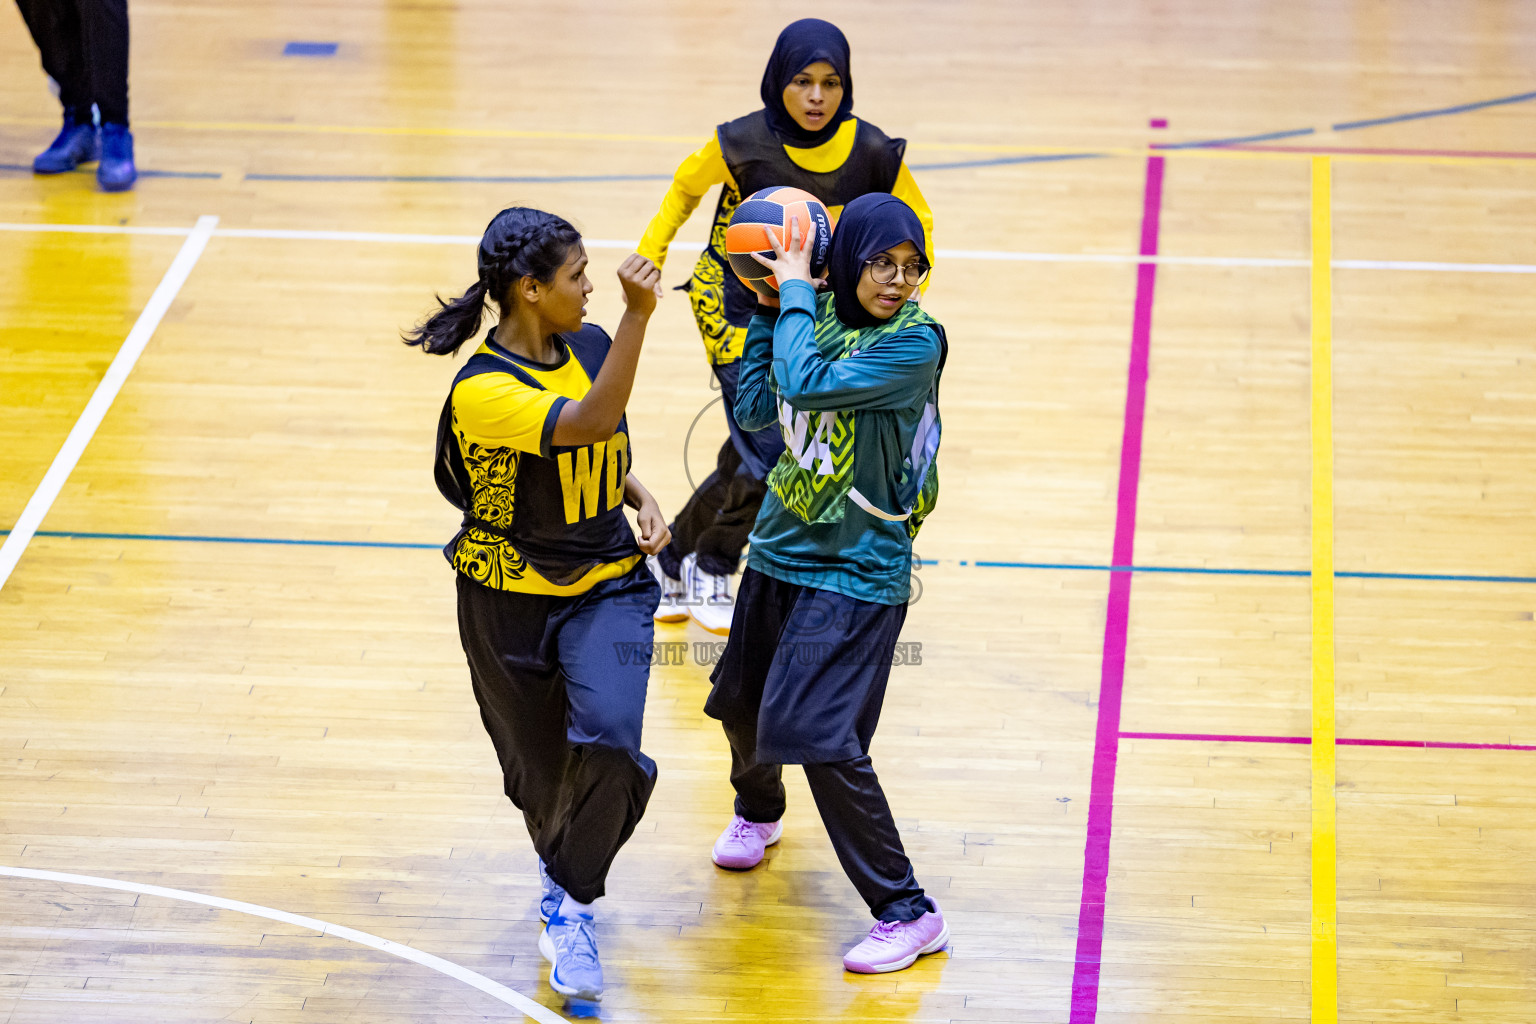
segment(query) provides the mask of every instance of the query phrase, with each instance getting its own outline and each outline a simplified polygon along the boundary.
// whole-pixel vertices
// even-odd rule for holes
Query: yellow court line
[[[1331,161],[1326,155],[1312,158],[1311,252],[1311,653],[1311,1024],[1338,1024],[1338,1001],[1335,659],[1334,633],[1333,438],[1332,412]]]

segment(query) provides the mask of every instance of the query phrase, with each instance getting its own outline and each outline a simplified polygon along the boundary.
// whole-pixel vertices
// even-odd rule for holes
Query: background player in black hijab
[[[819,197],[835,218],[848,201],[870,192],[891,192],[911,207],[923,225],[927,252],[931,252],[932,214],[903,160],[906,140],[889,138],[875,126],[854,117],[850,49],[838,27],[820,19],[801,19],[783,29],[767,62],[760,89],[762,109],[720,125],[704,146],[684,160],[639,245],[638,252],[661,266],[673,237],[713,186],[722,185],[709,242],[685,286],[712,370],[721,386],[730,437],[720,450],[715,471],[703,481],[671,525],[674,543],[651,562],[664,587],[657,619],[676,622],[692,615],[706,630],[723,635],[729,631],[733,607],[729,578],[734,574],[766,490],[764,479],[784,446],[776,427],[744,431],[733,415],[739,359],[758,296],[731,273],[724,251],[725,227],[742,197],[769,186],[794,186]]]

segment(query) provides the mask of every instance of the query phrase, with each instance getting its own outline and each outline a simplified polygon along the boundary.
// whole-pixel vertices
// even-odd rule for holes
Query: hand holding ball
[[[725,249],[733,271],[743,282],[766,298],[776,299],[778,295],[778,272],[786,256],[793,256],[794,242],[800,242],[809,261],[808,278],[820,277],[825,271],[832,237],[832,223],[826,207],[812,195],[802,190],[786,187],[771,187],[752,194],[736,208],[727,227]],[[792,221],[799,231],[791,232]]]

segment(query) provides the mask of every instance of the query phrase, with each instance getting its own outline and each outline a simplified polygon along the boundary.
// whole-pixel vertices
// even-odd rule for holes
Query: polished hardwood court
[[[1536,412],[1536,7],[1515,2],[1037,3],[738,5],[232,2],[130,6],[137,189],[104,195],[89,172],[34,178],[28,164],[57,129],[57,109],[15,6],[0,6],[0,530],[14,528],[201,215],[219,223],[0,592],[0,1023],[517,1021],[567,1011],[537,950],[537,863],[479,720],[457,634],[452,573],[439,552],[458,520],[431,483],[432,435],[456,362],[405,348],[398,332],[474,279],[474,242],[497,209],[523,203],[568,215],[589,240],[592,320],[613,329],[622,307],[614,271],[653,214],[675,166],[720,122],[755,109],[762,65],[782,24],[810,13],[838,22],[853,46],[856,112],[910,143],[906,158],[935,215],[936,270],[923,303],[948,329],[940,503],[917,540],[919,590],[902,638],[921,645],[921,663],[896,668],[873,755],[917,872],[952,924],[952,948],[891,976],[847,975],[839,958],[870,926],[794,768],[783,841],[746,875],[715,869],[708,849],[731,812],[728,747],[704,712],[712,637],[690,624],[657,626],[681,656],[652,670],[644,745],[661,769],[655,795],[600,904],[607,1021],[1022,1024],[1527,1024],[1536,1014]],[[653,317],[628,414],[637,473],[671,513],[710,466],[726,431],[685,296],[669,291]],[[1318,223],[1332,232],[1332,469],[1337,797],[1337,882],[1313,865],[1315,578],[1317,300],[1309,265]],[[708,226],[709,199],[675,244],[663,281],[684,282]],[[1122,675],[1106,708],[1117,579],[1130,581]],[[1134,411],[1136,332],[1146,341],[1145,411]],[[1336,935],[1317,945],[1320,896],[1337,897]],[[333,56],[283,56],[290,41],[337,42]],[[1312,160],[1327,156],[1332,192],[1319,210]],[[1108,857],[1102,903],[1086,880],[1096,849]],[[1317,964],[1337,973],[1337,1004],[1317,998]]]

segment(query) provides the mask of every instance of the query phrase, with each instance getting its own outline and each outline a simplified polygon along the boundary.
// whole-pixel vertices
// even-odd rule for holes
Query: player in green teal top
[[[869,756],[908,601],[913,536],[937,497],[938,381],[946,350],[943,328],[910,300],[930,269],[921,224],[911,208],[890,194],[873,193],[849,202],[835,231],[828,269],[831,291],[818,299],[800,227],[792,228],[787,252],[774,241],[774,261],[761,257],[780,283],[781,310],[759,309],[748,330],[734,413],[747,430],[778,422],[787,447],[768,477],[769,493],[758,515],[727,645],[715,670],[705,712],[721,721],[731,747],[735,813],[711,852],[716,865],[737,870],[752,869],[781,837],[785,802],[781,765],[800,763],[840,863],[878,923],[843,959],[846,970],[868,974],[900,970],[946,945],[950,931],[938,906],[918,884]]]
[[[912,539],[937,497],[936,453],[940,434],[936,393],[946,345],[942,327],[909,298],[928,271],[919,234],[849,268],[856,294],[816,293],[809,279],[784,281],[777,319],[764,307],[751,324],[742,363],[735,413],[747,430],[779,421],[787,447],[768,477],[769,492],[752,533],[748,565],[777,578],[881,604],[906,604],[909,592]],[[907,233],[900,211],[917,220],[898,198],[872,193],[838,228],[839,238],[896,209],[894,233]],[[864,308],[864,295],[884,317]],[[853,252],[852,239],[834,252]]]

